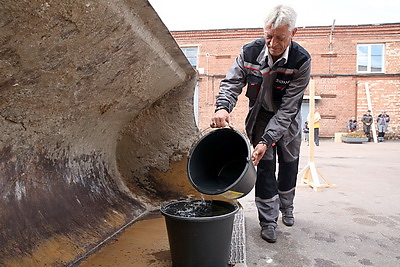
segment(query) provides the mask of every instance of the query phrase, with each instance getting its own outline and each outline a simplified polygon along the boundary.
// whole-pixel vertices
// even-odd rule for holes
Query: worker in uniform
[[[297,30],[295,23],[297,14],[291,7],[280,5],[273,9],[266,18],[264,28],[264,38],[258,39],[244,46],[225,77],[221,82],[216,102],[216,109],[211,119],[210,126],[216,128],[225,127],[229,122],[229,114],[234,108],[243,89],[247,84],[246,95],[249,100],[249,109],[245,122],[247,135],[254,148],[252,155],[252,161],[257,167],[257,178],[255,188],[255,202],[257,207],[261,229],[261,237],[268,242],[273,243],[277,241],[276,230],[279,214],[281,210],[283,224],[290,226],[294,225],[293,206],[298,169],[302,124],[300,111],[304,93],[309,82],[310,78],[311,58],[308,52],[300,45],[292,40]],[[278,177],[276,177],[276,158],[278,158]]]

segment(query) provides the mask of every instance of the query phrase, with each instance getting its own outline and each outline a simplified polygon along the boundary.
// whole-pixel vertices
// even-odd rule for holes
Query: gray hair
[[[267,26],[271,26],[272,30],[278,27],[287,25],[289,26],[289,30],[292,31],[295,27],[296,20],[297,16],[297,14],[294,9],[288,6],[283,5],[279,5],[275,7],[274,7],[270,13],[267,16],[264,21],[264,25]]]

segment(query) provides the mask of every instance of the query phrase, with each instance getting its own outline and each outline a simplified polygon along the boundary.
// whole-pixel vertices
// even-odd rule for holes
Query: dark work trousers
[[[283,212],[289,209],[293,210],[293,202],[295,194],[295,190],[299,163],[298,152],[295,152],[297,158],[293,159],[293,151],[299,151],[301,142],[301,133],[290,142],[284,146],[283,140],[277,142],[276,146],[269,147],[266,153],[257,166],[257,178],[255,188],[256,205],[257,205],[260,223],[262,227],[269,225],[276,227],[280,209]],[[257,120],[254,130],[253,146],[256,146],[264,132],[266,126],[273,115],[268,113],[262,112]],[[278,157],[278,176],[276,179],[276,157]],[[291,161],[287,161],[286,158],[291,158]],[[290,154],[290,157],[286,156]]]
[[[369,139],[370,139],[371,131],[371,125],[368,125],[364,124],[363,127],[364,132]]]
[[[314,141],[317,146],[319,146],[319,128],[314,128]]]

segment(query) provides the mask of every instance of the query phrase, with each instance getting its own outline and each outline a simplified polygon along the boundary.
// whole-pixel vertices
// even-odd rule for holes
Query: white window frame
[[[357,44],[357,63],[356,65],[357,73],[384,73],[385,71],[385,45],[381,43],[363,43],[361,44]],[[372,68],[372,55],[373,57],[371,50],[372,50],[372,46],[381,46],[382,48],[382,53],[381,55],[382,59],[380,63],[381,63],[381,70],[379,71],[373,71]],[[359,49],[362,45],[362,47],[367,47],[367,70],[359,70],[359,66],[360,66],[359,62],[360,58]]]

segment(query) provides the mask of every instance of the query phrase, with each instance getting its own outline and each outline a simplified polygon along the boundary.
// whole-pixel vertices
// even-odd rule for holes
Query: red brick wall
[[[372,81],[368,79],[361,79],[358,81],[357,88],[358,101],[357,102],[357,117],[361,118],[362,114],[364,114],[367,109],[367,103],[365,85],[367,83],[370,90],[372,106],[373,106],[373,114],[375,119],[380,114],[382,110],[386,110],[391,119],[387,132],[385,137],[392,138],[399,138],[400,132],[400,81],[398,77],[395,79],[389,77],[387,78],[383,78]]]
[[[341,132],[346,131],[346,123],[350,117],[355,116],[360,121],[362,116],[368,108],[364,84],[368,83],[371,94],[373,113],[375,118],[384,108],[391,117],[387,135],[389,138],[400,137],[400,65],[397,61],[400,57],[400,24],[383,24],[380,25],[336,26],[330,38],[331,27],[308,27],[299,29],[294,39],[308,50],[312,57],[312,77],[315,81],[316,95],[320,97],[316,102],[322,117],[320,135],[324,137],[333,137],[335,132]],[[207,128],[215,106],[215,98],[218,92],[219,83],[239,53],[242,46],[262,36],[262,29],[233,29],[229,30],[188,31],[171,32],[180,46],[188,45],[199,47],[198,61],[199,75],[199,129]],[[356,48],[358,43],[385,43],[385,74],[362,75],[357,74],[356,63]],[[244,127],[244,120],[247,113],[247,98],[242,94],[234,111],[231,115],[231,121],[237,128],[243,131]]]
[[[350,77],[343,77],[339,78],[334,76],[332,77],[315,77],[315,88],[316,95],[320,96],[322,100],[317,100],[316,105],[317,105],[322,118],[321,120],[320,133],[321,136],[333,136],[335,132],[341,132],[346,131],[347,122],[351,116],[355,116],[356,90],[354,80]]]

